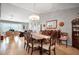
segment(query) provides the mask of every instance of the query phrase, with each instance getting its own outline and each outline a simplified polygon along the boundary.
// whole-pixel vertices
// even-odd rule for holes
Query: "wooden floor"
[[[24,46],[23,43],[24,40],[20,39],[17,37],[16,37],[14,41],[10,43],[9,44],[9,39],[8,38],[2,41],[0,41],[0,55],[30,55],[30,53],[28,54],[26,50],[25,50],[23,46]],[[79,55],[79,50],[70,46],[67,47],[67,49],[65,45],[56,45],[56,55]],[[33,55],[39,55],[39,51],[34,51]],[[52,54],[53,56],[53,52],[52,50]],[[45,52],[44,55],[46,55]]]

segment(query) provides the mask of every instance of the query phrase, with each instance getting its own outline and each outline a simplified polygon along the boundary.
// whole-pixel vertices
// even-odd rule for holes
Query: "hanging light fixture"
[[[33,15],[32,15],[28,18],[31,20],[39,20],[41,18],[37,15],[35,14]]]
[[[40,16],[36,14],[34,14],[28,17],[30,18],[28,19],[33,20],[39,20],[40,18]],[[33,8],[35,8],[35,4],[33,4]]]

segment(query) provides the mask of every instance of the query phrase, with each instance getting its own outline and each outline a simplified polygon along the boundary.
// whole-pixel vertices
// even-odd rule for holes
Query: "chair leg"
[[[56,55],[56,51],[54,47],[54,55]]]
[[[59,46],[61,44],[61,40],[59,40]]]
[[[28,45],[26,48],[26,51],[28,51]]]
[[[32,45],[31,56],[33,53],[33,42]]]
[[[67,39],[66,41],[66,49],[67,47]]]
[[[33,53],[33,49],[32,47],[31,54],[32,56]]]
[[[24,49],[26,47],[26,43],[24,43]]]
[[[26,42],[25,46],[26,48],[26,52],[28,50],[28,46]]]
[[[28,47],[28,52],[29,54],[30,47],[28,45],[27,49]]]
[[[49,50],[49,55],[51,55],[51,50]]]

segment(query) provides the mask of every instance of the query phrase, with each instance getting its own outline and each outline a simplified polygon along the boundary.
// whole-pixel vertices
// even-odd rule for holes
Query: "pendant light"
[[[40,16],[34,13],[33,15],[29,16],[29,19],[32,20],[39,20],[40,18]],[[35,10],[35,5],[36,7],[36,4],[33,4],[33,8],[34,8],[33,10]]]

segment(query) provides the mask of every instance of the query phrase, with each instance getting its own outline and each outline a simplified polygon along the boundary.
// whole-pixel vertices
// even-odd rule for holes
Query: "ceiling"
[[[79,7],[79,4],[77,3],[12,3],[12,5],[14,5],[18,7],[23,8],[30,11],[34,13],[42,14],[55,11],[66,9],[72,8]]]

